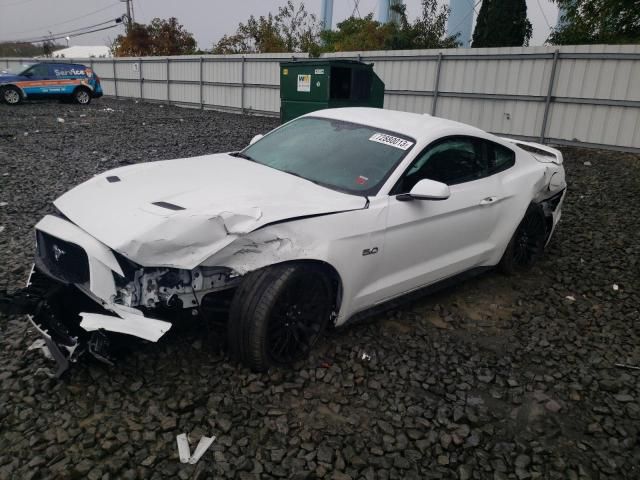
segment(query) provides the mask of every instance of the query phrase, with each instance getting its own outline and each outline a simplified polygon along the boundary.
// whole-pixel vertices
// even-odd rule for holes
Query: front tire
[[[23,95],[19,88],[10,85],[0,89],[1,97],[4,102],[10,105],[16,105],[21,103],[23,99]]]
[[[91,92],[85,88],[79,87],[74,91],[73,96],[73,100],[78,104],[84,105],[88,105],[91,101]]]
[[[528,208],[523,219],[519,225],[511,239],[499,264],[499,269],[506,274],[511,274],[528,269],[540,258],[543,252],[547,236],[547,224],[542,207],[539,205],[532,204]]]
[[[283,264],[270,267],[248,274],[238,288],[231,305],[228,329],[228,337],[230,353],[255,372],[263,372],[268,370],[270,366],[287,366],[305,358],[324,331],[329,321],[333,307],[331,283],[322,270],[312,265],[296,264]]]

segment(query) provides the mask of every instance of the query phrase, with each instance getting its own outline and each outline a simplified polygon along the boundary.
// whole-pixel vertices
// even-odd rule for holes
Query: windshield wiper
[[[245,153],[244,153],[241,151],[237,152],[230,153],[231,156],[245,159],[251,161],[256,162],[256,160],[250,156]]]

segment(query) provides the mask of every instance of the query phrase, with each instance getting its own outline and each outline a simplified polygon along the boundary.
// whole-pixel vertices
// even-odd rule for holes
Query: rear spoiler
[[[563,164],[563,154],[558,150],[538,143],[519,140],[510,138],[500,137],[501,139],[516,145],[522,148],[534,156],[535,159],[544,163],[548,163]]]

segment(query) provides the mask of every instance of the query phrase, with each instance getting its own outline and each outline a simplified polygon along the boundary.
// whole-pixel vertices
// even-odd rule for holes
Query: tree
[[[235,34],[223,36],[219,42],[214,45],[213,52],[217,54],[301,52],[319,53],[318,41],[320,26],[316,16],[307,12],[303,3],[296,9],[292,1],[288,0],[284,6],[279,8],[276,16],[270,13],[266,16],[255,17],[252,14],[246,24],[240,23]]]
[[[241,53],[307,52],[316,57],[322,51],[331,52],[340,51],[432,48],[453,48],[459,45],[455,36],[446,36],[446,24],[449,12],[447,6],[438,6],[438,0],[422,0],[422,15],[413,22],[408,21],[404,4],[391,7],[400,15],[399,25],[391,22],[383,24],[374,20],[372,12],[363,18],[350,17],[338,24],[336,30],[321,31],[321,25],[315,16],[307,12],[302,2],[296,10],[291,0],[288,0],[284,7],[280,7],[277,14],[258,17],[251,16],[245,25],[241,22],[235,34],[223,37],[214,47],[214,53],[220,54]]]
[[[532,26],[527,17],[527,11],[526,0],[484,0],[478,15],[472,41],[472,47],[494,47],[527,46],[532,34]]]
[[[550,35],[549,40],[553,44],[592,44],[596,43],[615,44],[640,43],[640,6],[637,0],[554,0],[564,12],[562,20]]]
[[[154,56],[187,55],[195,53],[196,49],[196,42],[192,34],[185,30],[174,16],[166,20],[154,18],[149,25],[134,23],[129,27],[125,35],[119,35],[113,43],[112,49],[115,56]]]
[[[422,0],[422,14],[412,23],[408,20],[405,5],[395,5],[391,7],[399,14],[400,20],[398,25],[391,22],[383,24],[373,20],[373,13],[361,18],[351,17],[338,24],[336,31],[323,31],[321,35],[325,51],[380,50],[456,48],[459,44],[455,36],[446,36],[446,27],[449,11],[446,6],[439,6],[437,0]]]
[[[394,24],[390,23],[386,24],[381,24],[373,19],[373,14],[369,14],[363,18],[350,17],[337,24],[337,30],[329,30],[321,32],[321,36],[323,43],[323,50],[328,52],[343,51],[370,50],[380,50],[384,49],[387,42],[393,36],[396,29]]]
[[[45,40],[42,45],[39,45],[27,42],[0,42],[0,57],[33,57],[43,55],[49,58],[54,50],[65,48],[63,45],[59,45],[50,40]]]

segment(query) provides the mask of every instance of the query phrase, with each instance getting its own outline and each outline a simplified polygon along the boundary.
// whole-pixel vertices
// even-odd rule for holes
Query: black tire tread
[[[85,104],[83,105],[89,105],[91,102],[92,97],[92,93],[90,89],[81,85],[74,90],[72,94],[72,98],[75,103],[80,104],[77,99],[76,96],[78,91],[82,90],[86,91],[89,95],[89,101]]]
[[[17,103],[12,105],[18,105],[22,103],[24,99],[22,93],[19,88],[13,85],[5,85],[7,86],[0,87],[0,103],[5,103],[9,104],[4,100],[4,92],[7,90],[13,90],[17,91],[18,94],[20,99]]]
[[[228,337],[229,353],[232,358],[243,363],[255,372],[266,372],[272,364],[265,347],[267,331],[271,310],[292,276],[302,269],[308,268],[303,265],[289,263],[269,267],[247,274],[238,288],[232,301],[229,314]]]
[[[518,272],[523,267],[518,267],[514,262],[513,256],[514,254],[514,246],[520,226],[529,215],[542,215],[544,218],[544,213],[541,206],[533,203],[528,206],[528,207],[521,221],[513,234],[501,259],[498,265],[498,269],[505,275],[512,275]]]

